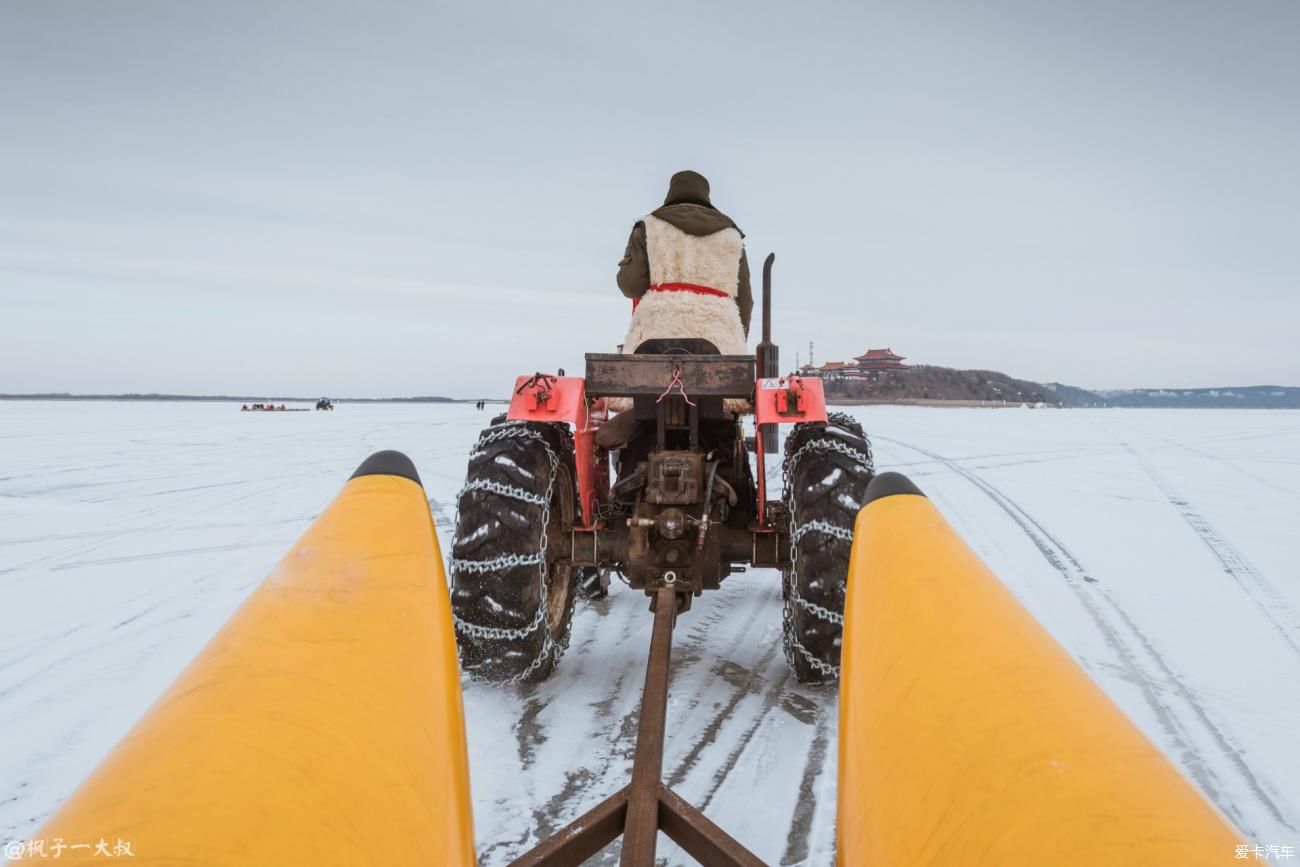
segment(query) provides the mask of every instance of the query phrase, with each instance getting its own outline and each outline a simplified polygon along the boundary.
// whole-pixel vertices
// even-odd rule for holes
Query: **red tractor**
[[[453,611],[463,671],[489,681],[539,681],[551,674],[568,643],[576,596],[604,594],[611,571],[648,595],[672,588],[678,613],[689,610],[692,599],[748,566],[779,569],[783,574],[785,653],[801,682],[834,682],[838,677],[845,587],[854,520],[874,472],[869,441],[858,423],[846,415],[827,412],[820,379],[777,375],[777,349],[770,341],[771,255],[763,268],[763,339],[755,355],[721,355],[707,340],[648,340],[633,354],[587,354],[585,378],[539,374],[518,378],[508,412],[483,431],[470,456],[466,483],[460,494],[451,563]],[[780,424],[794,425],[785,442],[782,499],[769,499],[765,473]],[[756,435],[746,437],[744,419],[752,409]]]

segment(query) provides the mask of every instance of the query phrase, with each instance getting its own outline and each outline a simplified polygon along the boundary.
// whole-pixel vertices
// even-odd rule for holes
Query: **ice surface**
[[[873,437],[877,467],[909,473],[999,575],[1156,743],[1243,829],[1261,843],[1300,843],[1300,575],[1300,413],[1275,411],[941,409],[875,406],[853,411]],[[447,554],[456,500],[475,435],[493,413],[459,405],[341,405],[335,413],[240,414],[237,404],[0,403],[0,839],[28,835],[103,757],[307,527],[363,457],[384,447],[405,450],[420,469]],[[795,685],[781,654],[778,576],[762,571],[732,577],[723,590],[700,599],[677,628],[665,768],[671,785],[771,863],[825,865],[834,857],[835,692]],[[483,865],[501,865],[622,786],[629,768],[650,620],[645,600],[616,584],[611,599],[579,606],[570,649],[552,680],[537,687],[465,686],[477,835]],[[669,864],[691,863],[664,838],[660,849]]]

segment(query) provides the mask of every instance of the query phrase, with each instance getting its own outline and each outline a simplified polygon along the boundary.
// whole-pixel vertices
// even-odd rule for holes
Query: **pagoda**
[[[897,370],[909,369],[909,365],[903,363],[904,357],[896,354],[889,348],[882,349],[870,349],[864,354],[855,358],[856,363],[856,369],[865,372]]]

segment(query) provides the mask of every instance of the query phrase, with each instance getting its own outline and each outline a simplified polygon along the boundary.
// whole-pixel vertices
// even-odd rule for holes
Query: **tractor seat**
[[[721,355],[720,351],[712,342],[702,338],[654,338],[645,340],[638,346],[633,354],[640,355],[670,355],[674,354],[691,355]]]

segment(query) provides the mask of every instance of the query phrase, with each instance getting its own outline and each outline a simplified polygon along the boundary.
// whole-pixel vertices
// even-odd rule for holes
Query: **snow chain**
[[[550,470],[545,493],[541,498],[520,488],[488,480],[477,480],[467,483],[460,493],[483,490],[541,506],[543,511],[538,553],[530,555],[508,554],[485,560],[450,559],[450,572],[484,573],[517,566],[537,565],[541,579],[541,593],[537,610],[528,626],[514,629],[484,626],[468,622],[452,612],[455,630],[476,639],[499,640],[517,640],[525,638],[544,625],[548,608],[549,593],[547,556],[551,507],[559,459],[547,440],[541,433],[515,421],[481,435],[470,455],[472,459],[488,444],[510,438],[536,440],[546,449]],[[524,670],[510,679],[512,683],[523,682],[553,654],[561,653],[567,644],[557,645],[546,628],[540,652]]]
[[[869,447],[865,453],[835,439],[810,439],[784,461],[783,476],[784,499],[789,516],[790,540],[790,566],[785,576],[785,602],[783,610],[783,644],[786,656],[793,663],[795,653],[799,654],[815,670],[824,677],[838,679],[840,668],[816,657],[799,641],[793,622],[794,609],[796,605],[820,619],[843,628],[843,615],[803,598],[798,591],[798,541],[811,532],[853,543],[852,531],[817,518],[804,524],[799,523],[795,500],[790,484],[790,478],[804,455],[810,452],[839,452],[870,469],[873,465]],[[838,413],[829,418],[830,423],[839,422]]]
[[[503,496],[510,497],[530,504],[541,505],[544,509],[547,505],[541,497],[518,487],[490,480],[480,480],[469,481],[458,493],[458,498],[469,492],[483,490]]]

